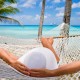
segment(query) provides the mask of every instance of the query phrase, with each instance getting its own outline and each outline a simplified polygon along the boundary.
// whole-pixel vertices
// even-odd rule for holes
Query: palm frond
[[[0,8],[4,5],[5,1],[6,0],[0,0]]]
[[[4,0],[7,2],[12,3],[16,3],[18,1],[14,0]]]
[[[16,3],[18,1],[14,0],[0,0],[0,8],[5,5],[6,2],[11,3]]]
[[[22,25],[19,21],[12,18],[1,16],[0,17],[0,21],[3,22],[13,23],[17,24]]]
[[[10,7],[12,6],[8,6],[0,9],[0,14],[16,14],[14,13],[18,12],[20,11],[16,8]]]
[[[3,22],[13,23],[20,24],[20,25],[22,24],[18,21],[12,18],[6,17],[4,17],[8,14],[16,14],[14,13],[19,12],[19,10],[18,9],[11,6],[8,6],[4,7],[4,6],[6,2],[11,4],[12,3],[16,3],[16,0],[0,0],[0,21]]]

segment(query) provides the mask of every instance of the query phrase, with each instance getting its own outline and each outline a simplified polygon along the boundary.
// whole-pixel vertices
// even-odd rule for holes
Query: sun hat
[[[36,67],[36,69],[40,68],[38,69],[43,68],[45,68],[51,70],[58,68],[57,62],[55,57],[51,50],[47,49],[49,48],[42,47],[38,47],[40,48],[35,48],[27,52],[25,52],[25,54],[17,60],[19,61],[26,66],[31,69],[35,69]]]

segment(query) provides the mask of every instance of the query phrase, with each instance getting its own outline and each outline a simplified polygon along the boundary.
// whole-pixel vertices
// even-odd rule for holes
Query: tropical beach
[[[2,1],[0,1],[0,6],[3,8],[0,8],[1,12],[3,10],[0,17],[0,48],[2,48],[9,51],[11,53],[17,56],[17,57],[21,57],[22,56],[27,52],[35,48],[42,47],[42,45],[40,39],[42,37],[47,37],[45,38],[53,37],[54,41],[54,44],[52,45],[54,48],[57,54],[60,58],[59,64],[58,65],[60,66],[66,64],[68,64],[74,61],[80,61],[80,24],[79,22],[80,18],[78,18],[79,16],[80,15],[78,9],[75,10],[75,8],[80,8],[76,5],[80,3],[80,1],[76,2],[72,0],[68,1],[69,0],[64,1],[58,0],[60,1],[53,0],[53,2],[50,2],[50,0],[42,0],[41,3],[37,1],[35,3],[34,0],[27,0],[26,3],[26,8],[25,8],[19,5],[23,4],[21,3],[25,3],[25,1],[20,1],[19,3],[15,0],[10,0],[6,2],[6,0]],[[80,71],[77,72],[72,74],[67,74],[55,77],[46,77],[42,78],[30,77],[23,74],[16,70],[6,63],[1,59],[0,60],[0,80],[80,80]],[[60,11],[60,14],[56,13],[55,17],[50,16],[54,13],[51,12],[52,9],[54,8],[54,12]],[[60,6],[60,2],[63,5],[65,2],[65,10],[62,9],[64,8]],[[21,10],[25,9],[27,11],[23,11],[23,13],[19,12],[18,8],[21,8]],[[12,6],[9,6],[3,7],[4,3],[9,3],[6,5],[10,4]],[[34,9],[38,6],[39,7],[38,9],[37,7],[35,12],[36,16],[34,16],[34,13],[32,9]],[[50,11],[49,13],[48,11],[47,13],[47,17],[45,14],[45,10]],[[78,12],[74,14],[77,16],[73,16],[73,15],[76,10],[78,11]],[[57,6],[56,10],[53,6],[53,5],[53,4]],[[39,9],[41,10],[41,15],[38,15],[39,11],[40,13]],[[54,23],[56,23],[57,24],[53,24],[53,19],[54,17]],[[26,17],[22,15],[28,14]],[[21,25],[21,20],[24,23],[22,24]],[[32,14],[27,12],[31,12],[32,10]],[[77,20],[75,20],[75,17],[77,17]],[[37,5],[37,3],[39,3],[41,4]],[[71,14],[71,9],[72,9],[72,13]],[[64,15],[62,15],[63,13],[64,10]],[[31,11],[29,10],[27,9],[31,9]],[[49,15],[50,12],[52,13]],[[15,15],[12,14],[13,12]],[[18,5],[20,7],[17,7]],[[10,17],[9,14],[11,14]],[[32,17],[33,14],[34,17]],[[61,22],[60,22],[61,20],[63,21]],[[15,13],[18,12],[20,13]],[[47,2],[47,6],[46,4]],[[48,4],[49,2],[50,4]],[[13,3],[14,5],[12,5]],[[15,7],[13,6],[17,6]],[[7,14],[8,16],[6,16]],[[61,19],[63,18],[63,20]],[[70,21],[71,19],[71,23]],[[39,22],[40,20],[40,24]],[[71,7],[72,5],[72,8]],[[30,14],[32,15],[29,15]],[[58,19],[59,17],[59,20]]]
[[[21,39],[9,37],[4,36],[0,36],[0,48],[3,48],[9,51],[19,57],[20,57],[26,53],[24,52],[27,52],[33,49],[33,48],[42,47],[42,45],[38,39],[36,38],[28,39],[30,38],[26,39]],[[69,37],[69,41],[67,46],[66,44],[66,40],[65,43],[65,50],[63,55],[62,52],[60,50],[60,48],[62,40],[61,41],[62,37],[61,39],[57,38],[54,37],[54,43],[53,47],[54,47],[57,53],[61,53],[59,54],[58,55],[62,56],[60,57],[62,61],[61,60],[60,65],[72,62],[72,61],[76,61],[80,59],[79,52],[80,54],[80,43],[79,45],[80,40],[80,36],[76,36],[78,35],[71,37]],[[0,63],[3,65],[0,65],[0,74],[3,74],[1,75],[0,76],[1,78],[2,76],[1,80],[3,80],[7,78],[10,79],[12,78],[13,80],[13,78],[17,80],[17,79],[21,80],[25,79],[26,80],[26,78],[29,80],[29,79],[31,80],[36,79],[38,78],[33,78],[22,76],[21,76],[19,72],[17,72],[19,73],[15,72],[15,70],[11,68],[2,61],[0,61]],[[75,80],[80,77],[79,76],[78,74],[80,73],[75,73],[73,77],[71,75],[67,75],[69,79],[70,78],[74,80]],[[66,75],[63,77],[58,77],[58,79],[55,78],[55,80],[64,80],[64,79],[66,80]],[[42,78],[44,79],[42,80],[44,80],[48,79],[49,80],[49,79],[50,78]],[[9,72],[10,72],[10,74],[6,74]],[[50,79],[50,80],[52,79],[53,80],[53,78],[51,78]],[[9,71],[12,70],[12,72]],[[5,78],[4,76],[5,74]],[[14,74],[14,78],[13,76]],[[39,80],[39,78],[37,79]]]

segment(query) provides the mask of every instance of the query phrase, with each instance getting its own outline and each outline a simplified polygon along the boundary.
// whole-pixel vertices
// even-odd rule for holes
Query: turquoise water
[[[33,38],[37,38],[38,34],[38,27],[40,26],[36,25],[29,25],[25,26],[0,26],[0,36],[3,36],[10,37],[23,39],[30,38],[30,39]],[[53,25],[54,26],[50,25],[45,25],[47,26],[43,26],[43,36],[59,36],[60,30],[58,27],[59,26]],[[80,35],[80,25],[76,26],[71,26],[70,29],[70,35]]]

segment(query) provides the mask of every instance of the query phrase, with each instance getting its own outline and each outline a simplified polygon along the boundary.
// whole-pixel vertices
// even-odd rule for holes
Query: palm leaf
[[[17,12],[18,12],[20,11],[16,8],[14,8],[10,6],[6,7],[0,9],[0,14],[5,14],[3,15],[8,14],[13,14],[11,13],[15,14]]]
[[[14,0],[4,0],[7,2],[12,3],[16,3],[18,1]]]
[[[14,0],[0,0],[0,8],[4,6],[5,2],[12,3],[16,3],[18,1]]]
[[[3,22],[15,23],[21,25],[22,25],[20,22],[12,18],[1,16],[0,17],[0,21]]]
[[[4,5],[5,1],[6,0],[0,0],[0,8]]]
[[[16,14],[14,13],[18,12],[20,11],[16,8],[14,8],[10,6],[4,7],[4,6],[6,2],[11,3],[16,3],[16,0],[0,0],[0,21],[5,22],[7,22],[19,24],[21,25],[22,24],[18,21],[12,18],[6,17],[4,17],[8,14]]]
[[[16,3],[18,1],[14,0],[0,0],[0,8],[6,3],[4,2],[12,3]]]

